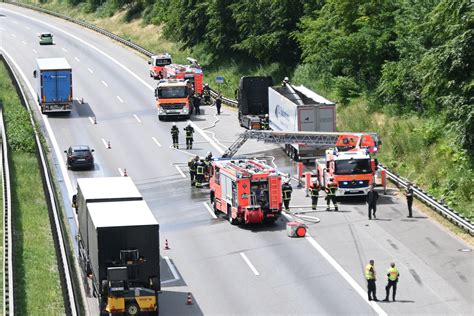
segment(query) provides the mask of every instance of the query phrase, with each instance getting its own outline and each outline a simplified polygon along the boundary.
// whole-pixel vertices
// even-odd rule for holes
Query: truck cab
[[[156,80],[163,79],[164,77],[164,73],[163,68],[168,65],[172,64],[172,59],[171,55],[167,53],[151,56],[149,61],[147,62],[150,66],[150,77],[154,78]]]
[[[242,76],[239,82],[239,87],[236,91],[236,98],[238,102],[238,117],[240,125],[248,129],[262,129],[261,122],[269,111],[268,104],[268,88],[274,84],[271,76]]]
[[[158,111],[158,116],[159,120],[163,120],[166,116],[182,117],[189,118],[193,110],[189,100],[189,95],[190,91],[188,87],[188,82],[177,79],[161,79],[155,91],[156,104]]]

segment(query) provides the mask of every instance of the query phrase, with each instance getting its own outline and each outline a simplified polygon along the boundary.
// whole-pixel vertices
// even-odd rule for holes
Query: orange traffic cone
[[[189,291],[187,297],[186,305],[193,305],[191,293]]]
[[[123,176],[126,177],[128,176],[126,169],[124,167],[123,172]]]
[[[167,238],[166,240],[165,238],[165,245],[164,249],[167,250],[171,249],[170,248],[168,242]]]
[[[109,140],[107,143],[107,148],[110,149],[111,149],[111,145]]]

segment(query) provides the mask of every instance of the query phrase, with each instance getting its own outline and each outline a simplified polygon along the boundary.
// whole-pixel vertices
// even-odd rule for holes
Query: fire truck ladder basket
[[[283,132],[259,130],[248,130],[241,134],[240,134],[236,141],[225,151],[222,157],[227,158],[232,158],[235,154],[243,145],[248,139],[254,139],[258,141],[262,141],[268,143],[275,143],[292,144],[296,143],[300,144],[320,146],[324,148],[335,146],[337,140],[341,133],[333,132]]]

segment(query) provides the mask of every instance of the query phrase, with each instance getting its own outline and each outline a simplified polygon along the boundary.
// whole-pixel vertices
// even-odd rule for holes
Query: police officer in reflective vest
[[[289,206],[291,198],[292,190],[293,190],[291,185],[289,182],[289,180],[287,180],[282,186],[282,193],[284,205],[286,211],[289,211]]]
[[[376,282],[375,284],[376,278],[376,273],[374,267],[374,260],[370,260],[368,265],[366,265],[365,270],[365,277],[367,281],[368,293],[368,300],[371,301],[371,300],[378,301],[377,297],[376,296]]]
[[[338,188],[338,186],[336,182],[335,183],[334,178],[330,177],[329,182],[326,187],[326,191],[327,197],[326,195],[327,207],[326,211],[330,211],[330,202],[332,201],[335,208],[335,211],[338,211],[338,205],[336,199],[336,192]]]
[[[202,188],[203,186],[204,175],[205,169],[205,165],[203,161],[202,160],[198,160],[196,163],[196,176],[195,187],[198,188]]]
[[[195,156],[197,157],[192,158],[188,161],[188,165],[190,173],[191,181],[191,186],[194,186],[195,182],[196,170],[196,164],[199,159],[199,156]]]
[[[174,148],[179,148],[179,142],[178,138],[179,134],[179,130],[176,125],[176,123],[173,123],[173,125],[171,129],[171,133],[172,137],[173,145]]]
[[[320,188],[319,181],[316,179],[314,179],[309,190],[312,203],[312,209],[316,211]]]
[[[393,287],[392,299],[395,301],[398,280],[400,275],[397,268],[395,267],[395,263],[392,262],[390,267],[387,271],[388,282],[385,288],[386,290],[386,296],[384,300],[385,301],[389,301],[390,288]]]
[[[187,149],[192,149],[193,140],[194,128],[192,127],[190,122],[188,122],[187,126],[183,129],[185,130],[186,142]]]

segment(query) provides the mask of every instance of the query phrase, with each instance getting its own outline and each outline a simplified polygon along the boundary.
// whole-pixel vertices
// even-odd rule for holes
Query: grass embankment
[[[454,137],[447,131],[447,127],[440,125],[440,120],[422,118],[416,115],[396,116],[374,113],[368,110],[371,105],[367,99],[355,99],[346,106],[338,106],[337,128],[341,131],[372,131],[380,134],[384,143],[378,159],[401,175],[422,186],[435,196],[446,201],[451,206],[473,220],[474,198],[474,171],[467,161],[466,156],[453,141]],[[133,41],[154,52],[166,51],[172,54],[176,63],[186,63],[185,57],[191,55],[190,50],[181,50],[179,45],[161,37],[160,27],[151,25],[143,25],[140,19],[124,22],[125,12],[118,13],[110,18],[105,15],[106,6],[94,13],[86,13],[87,4],[82,4],[77,7],[72,7],[62,2],[50,1],[41,5],[45,8],[87,21]],[[216,65],[212,64],[206,65],[206,55],[196,50],[193,54],[204,66],[206,81],[216,88],[213,79],[218,75],[223,75],[227,81],[221,88],[225,96],[234,97],[234,91],[238,86],[239,78],[243,75],[271,75],[278,79],[287,74],[295,84],[303,84],[335,100],[335,89],[318,84],[318,76],[307,67],[299,66],[293,75],[284,73],[283,67],[275,64],[264,66],[257,66],[237,64]]]
[[[12,197],[14,249],[14,272],[16,311],[17,315],[57,315],[65,312],[56,256],[52,235],[48,210],[39,169],[39,162],[35,153],[34,135],[26,109],[22,106],[15,89],[3,64],[0,64],[0,103],[3,108],[9,147]]]

